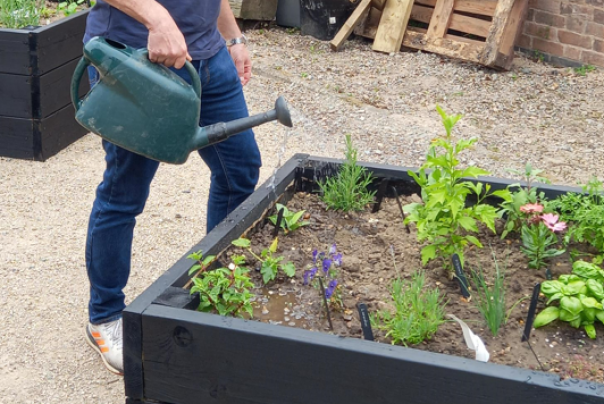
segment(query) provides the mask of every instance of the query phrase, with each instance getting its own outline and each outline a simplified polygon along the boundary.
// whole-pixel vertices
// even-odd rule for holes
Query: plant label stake
[[[545,370],[539,359],[537,355],[531,346],[529,338],[533,323],[537,304],[540,291],[540,283],[537,283],[534,287],[528,312],[524,330],[522,335],[521,342],[525,342],[526,341],[535,358],[541,369],[541,370],[545,372]]]
[[[401,201],[397,192],[396,188],[393,185],[392,189],[394,193],[398,206],[404,222],[405,218],[405,215]],[[408,224],[406,222],[405,224],[406,230],[409,235],[410,233],[410,229]]]
[[[278,211],[278,212],[274,230],[273,231],[273,237],[277,237],[283,218],[284,212],[285,209],[283,208],[279,210]]]
[[[524,332],[522,336],[521,341],[522,342],[528,341],[534,320],[535,313],[539,295],[540,291],[540,283],[537,283],[534,287],[525,324]]]
[[[366,304],[361,302],[357,304],[357,307],[359,314],[363,336],[365,340],[373,341],[374,339],[373,333],[372,331],[371,324],[368,311]]]
[[[452,258],[452,262],[454,269],[456,277],[460,286],[461,291],[463,298],[469,299],[471,296],[469,292],[468,283],[466,278],[463,272],[461,261],[458,254],[453,254]]]
[[[375,197],[376,201],[373,205],[372,213],[374,213],[378,212],[381,206],[381,204],[385,195],[386,191],[389,182],[387,179],[383,179],[385,180],[382,180],[378,189]]]
[[[325,295],[325,291],[324,286],[322,280],[323,279],[319,276],[320,292],[325,305],[326,313],[330,329],[333,333],[333,326],[330,315],[329,307],[327,299]]]

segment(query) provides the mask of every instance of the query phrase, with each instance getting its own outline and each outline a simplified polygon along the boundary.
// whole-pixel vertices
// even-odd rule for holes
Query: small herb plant
[[[597,319],[604,324],[604,310],[603,306],[604,296],[604,271],[596,265],[583,261],[575,261],[573,265],[572,274],[561,275],[557,280],[544,281],[541,285],[541,292],[548,298],[547,307],[537,315],[534,321],[534,327],[538,328],[548,324],[557,319],[567,322],[574,328],[584,327],[586,333],[590,338],[595,339],[596,335],[594,324]],[[551,304],[558,301],[557,306]]]
[[[372,317],[372,325],[377,328],[386,331],[386,336],[391,338],[393,344],[414,345],[430,339],[436,332],[438,328],[444,321],[446,302],[438,288],[428,288],[425,284],[425,274],[421,270],[414,273],[410,281],[398,278],[393,281],[391,287],[391,296],[394,306],[394,314],[386,310],[381,311]]]
[[[303,220],[301,220],[306,212],[305,210],[301,210],[297,212],[294,212],[287,209],[287,207],[281,204],[277,203],[276,208],[278,212],[283,209],[283,215],[282,220],[280,224],[280,228],[284,230],[285,234],[292,232],[303,226],[307,226],[310,222]],[[277,226],[277,219],[278,215],[273,215],[268,218],[273,225]]]
[[[85,1],[86,0],[73,0],[71,1],[66,1],[58,3],[57,10],[61,12],[66,16],[68,16],[76,13],[77,11],[78,6],[82,5]]]
[[[244,262],[244,256],[235,256],[228,268],[220,268],[209,270],[209,265],[215,260],[214,256],[203,257],[202,252],[196,252],[187,257],[198,262],[189,271],[190,275],[198,273],[192,280],[193,284],[190,291],[191,294],[200,293],[200,303],[197,310],[204,312],[210,312],[214,311],[223,316],[229,315],[242,317],[246,314],[251,317],[253,313],[251,302],[252,293],[249,289],[254,286],[250,280],[248,270],[241,266]]]
[[[574,72],[579,75],[581,76],[585,76],[588,74],[586,73],[592,72],[596,70],[596,67],[588,64],[589,65],[584,65],[577,67],[573,68]]]
[[[546,260],[557,256],[563,254],[565,250],[554,248],[558,243],[558,238],[557,234],[566,229],[566,223],[559,220],[559,216],[551,213],[542,214],[544,207],[543,205],[537,203],[521,206],[520,211],[525,214],[525,220],[522,225],[521,232],[522,245],[520,249],[529,258],[529,268],[540,269],[546,266]]]
[[[542,192],[538,192],[533,183],[538,182],[547,184],[551,183],[548,179],[540,175],[543,171],[538,169],[534,169],[530,163],[527,163],[523,171],[512,169],[508,169],[508,171],[522,178],[525,182],[527,186],[522,186],[518,183],[507,186],[511,196],[510,200],[504,201],[500,204],[501,208],[498,212],[499,217],[506,219],[501,238],[505,238],[510,232],[521,230],[525,214],[519,209],[523,206],[528,204],[545,203],[545,194]]]
[[[489,329],[493,336],[497,336],[501,327],[507,323],[509,316],[518,303],[526,298],[522,298],[514,303],[510,309],[506,312],[506,303],[505,272],[505,268],[501,269],[498,261],[493,252],[493,258],[495,266],[495,274],[492,284],[485,279],[482,269],[471,271],[470,276],[475,289],[472,292],[473,301],[485,320]]]
[[[367,173],[367,169],[357,164],[357,157],[358,151],[353,147],[350,135],[346,135],[346,147],[345,160],[336,176],[330,177],[324,181],[318,182],[323,194],[322,199],[327,205],[329,209],[340,210],[346,212],[363,210],[367,204],[373,202],[375,192],[368,192],[367,187],[372,181],[371,175]]]
[[[304,285],[311,284],[317,288],[319,288],[318,278],[322,278],[325,289],[325,298],[331,305],[337,308],[342,308],[342,303],[340,294],[338,290],[337,270],[342,264],[342,254],[337,252],[335,243],[330,248],[328,253],[322,252],[319,253],[316,249],[312,251],[313,261],[312,267],[304,272]]]
[[[588,183],[582,187],[585,194],[575,193],[568,193],[561,196],[554,200],[550,204],[551,208],[560,213],[561,219],[571,224],[568,231],[565,236],[564,240],[567,245],[571,242],[587,243],[594,247],[600,254],[604,253],[604,190],[602,182],[593,176]]]
[[[275,255],[278,245],[278,238],[274,239],[269,248],[265,249],[258,255],[253,252],[251,246],[251,240],[244,238],[240,238],[232,241],[233,245],[246,249],[251,255],[261,263],[261,267],[260,271],[262,275],[263,281],[266,284],[276,279],[279,269],[289,277],[293,277],[296,270],[294,264],[291,262],[282,263],[284,257]]]
[[[0,0],[0,26],[7,28],[22,28],[30,25],[33,26],[38,26],[40,23],[40,11],[42,4],[42,2],[38,0]]]
[[[418,241],[428,241],[421,251],[423,265],[436,258],[441,259],[445,268],[451,269],[450,257],[457,252],[463,265],[465,248],[469,243],[482,248],[481,242],[471,233],[478,233],[478,222],[482,223],[495,233],[494,223],[497,216],[497,208],[481,202],[487,197],[496,196],[506,201],[512,200],[508,190],[490,191],[490,184],[468,182],[467,177],[475,178],[490,173],[480,168],[471,166],[464,169],[457,168],[459,163],[458,156],[462,151],[468,149],[475,143],[476,139],[453,141],[451,134],[454,126],[461,117],[460,115],[450,116],[437,106],[440,115],[446,131],[446,137],[436,139],[431,145],[425,162],[417,174],[409,170],[409,173],[421,187],[422,204],[414,203],[406,205],[404,210],[409,214],[404,223],[414,222],[417,227]],[[466,197],[471,194],[476,195],[477,203],[471,206],[466,206]]]

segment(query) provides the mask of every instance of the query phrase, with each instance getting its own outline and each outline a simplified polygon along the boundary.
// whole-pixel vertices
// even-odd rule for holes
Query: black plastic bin
[[[300,0],[300,27],[302,35],[309,35],[321,40],[332,40],[334,37],[357,6],[361,0]]]

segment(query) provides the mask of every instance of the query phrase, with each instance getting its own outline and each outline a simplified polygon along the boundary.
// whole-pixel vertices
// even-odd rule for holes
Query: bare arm
[[[241,32],[238,26],[228,0],[221,0],[221,8],[219,16],[217,22],[217,26],[219,31],[223,37],[227,40],[240,37],[241,36]]]
[[[123,12],[141,23],[149,30],[148,47],[150,60],[171,67],[181,68],[184,64],[186,60],[192,60],[188,52],[185,38],[168,12],[165,8],[154,0],[106,0],[107,3]]]
[[[217,26],[219,31],[226,41],[236,38],[241,37],[241,32],[232,11],[228,0],[221,0],[221,7],[220,14],[217,21]],[[239,76],[243,85],[246,85],[249,81],[251,77],[252,65],[251,59],[248,51],[246,45],[242,44],[237,44],[229,47],[229,52],[235,64]]]

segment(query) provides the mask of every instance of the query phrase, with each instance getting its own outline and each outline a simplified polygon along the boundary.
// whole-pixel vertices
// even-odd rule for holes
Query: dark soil
[[[299,193],[287,205],[290,210],[307,210],[310,224],[286,235],[280,231],[278,253],[296,265],[297,273],[294,279],[279,278],[268,286],[256,288],[255,320],[358,338],[363,338],[356,306],[358,302],[365,302],[372,313],[389,307],[390,297],[389,288],[398,271],[405,279],[421,267],[420,248],[413,225],[409,234],[406,230],[396,200],[385,200],[377,213],[366,212],[346,213],[329,211],[316,195]],[[432,262],[425,268],[427,287],[438,287],[448,301],[445,311],[465,321],[484,342],[491,356],[490,362],[538,370],[540,366],[526,342],[521,342],[529,304],[528,298],[516,306],[496,338],[491,334],[473,301],[462,298],[458,284],[438,262]],[[574,329],[566,323],[555,322],[551,325],[531,331],[530,342],[545,370],[558,373],[563,378],[573,377],[604,383],[604,326],[596,324],[597,340],[590,340],[582,329]],[[472,248],[466,254],[466,270],[481,267],[488,279],[492,279],[494,268],[493,252],[506,275],[506,297],[508,310],[517,300],[531,296],[535,284],[545,280],[544,272],[527,268],[527,260],[519,248],[519,241],[512,236],[505,240],[487,230],[482,232],[480,239],[485,249]],[[327,252],[334,242],[344,257],[339,273],[338,280],[344,308],[331,313],[333,332],[329,328],[324,306],[317,289],[303,285],[303,271],[311,266],[313,249]],[[413,347],[419,349],[471,358],[475,355],[465,344],[460,326],[455,321],[446,321],[433,338]],[[269,246],[273,240],[274,225],[266,224],[248,236],[256,253]],[[571,271],[568,255],[564,254],[550,265],[554,277]],[[391,343],[382,332],[374,329],[376,340],[381,343]],[[263,285],[260,273],[252,270],[255,285]],[[229,256],[243,251],[234,247],[225,252]],[[251,268],[258,266],[251,255],[247,254]],[[538,310],[545,308],[544,301],[539,301]],[[412,202],[413,196],[402,203]]]

